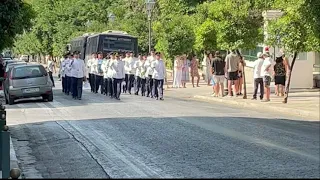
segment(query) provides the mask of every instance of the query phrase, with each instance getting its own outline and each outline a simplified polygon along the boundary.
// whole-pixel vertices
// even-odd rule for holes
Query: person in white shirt
[[[270,101],[270,86],[271,82],[272,68],[272,64],[270,56],[267,54],[265,54],[265,58],[261,68],[261,72],[263,77],[263,81],[265,89],[264,98],[263,102],[267,102]]]
[[[72,94],[72,88],[71,84],[72,86],[71,82],[72,78],[71,73],[71,69],[70,64],[73,59],[73,55],[72,53],[68,53],[68,57],[65,61],[64,64],[65,74],[65,78],[66,82],[65,83],[66,89],[65,94],[68,95],[69,95],[71,91]]]
[[[55,85],[53,77],[53,73],[56,73],[56,70],[54,61],[52,59],[51,55],[47,55],[46,58],[47,62],[48,66],[47,64],[48,73],[53,85],[54,88],[55,86]]]
[[[110,55],[108,59],[105,59],[102,65],[102,67],[104,74],[104,93],[107,97],[108,96],[112,97],[113,88],[112,83],[113,73],[113,69],[111,69],[111,65],[115,58],[114,57],[113,53],[110,53]]]
[[[262,52],[258,52],[257,55],[258,59],[254,62],[254,67],[253,65],[254,71],[254,91],[252,100],[256,100],[257,98],[257,94],[259,86],[260,86],[260,100],[262,100],[264,95],[263,77],[261,72],[261,68],[264,62],[264,57]]]
[[[144,63],[145,65],[146,56],[142,56],[140,53],[138,57],[139,60],[135,62],[134,67],[136,69],[135,80],[135,95],[138,95],[139,93],[140,87],[141,89],[141,95],[144,96],[144,87],[142,89],[142,84],[143,78],[144,80],[145,81],[145,70]],[[145,85],[145,83],[144,81],[144,85]]]
[[[79,51],[75,51],[74,54],[74,58],[70,64],[72,77],[72,91],[73,89],[72,95],[74,99],[82,100],[81,99],[82,97],[83,81],[86,80],[85,73],[86,73],[86,69],[85,65],[84,60],[80,59],[79,56],[80,52]]]
[[[121,88],[121,84],[125,77],[125,74],[124,61],[121,60],[118,54],[116,54],[116,60],[114,60],[111,66],[114,71],[113,78],[113,87],[114,87],[113,91],[114,95],[113,95],[115,99],[120,100]]]
[[[62,71],[61,73],[62,69],[61,66],[63,61],[65,60],[65,56],[61,58],[60,59],[60,67],[58,76],[58,80],[61,81],[62,79],[61,75]]]
[[[130,52],[126,52],[125,55],[125,57],[123,57],[123,54],[121,60],[124,62],[125,66],[125,76],[124,83],[125,81],[123,88],[123,92],[126,93],[128,89],[129,79],[130,69],[129,64],[130,56]]]
[[[161,59],[161,55],[160,53],[156,53],[156,62],[155,60],[152,64],[153,71],[154,87],[154,96],[158,101],[158,99],[163,100],[163,85],[166,74],[166,70],[164,61]]]
[[[134,88],[135,80],[136,68],[134,66],[137,60],[134,56],[133,52],[130,52],[130,56],[127,62],[127,69],[129,74],[128,79],[127,89],[129,93],[130,94],[131,94],[131,90],[133,86]]]
[[[91,92],[94,92],[95,87],[94,84],[95,80],[94,76],[94,72],[93,63],[95,63],[97,60],[97,53],[93,52],[92,54],[92,58],[88,60],[87,64],[87,68],[89,73],[89,82],[91,90]]]
[[[66,93],[66,86],[67,88],[66,83],[66,62],[68,58],[68,54],[65,54],[63,59],[62,60],[60,64],[60,75],[62,83],[62,92],[65,93]]]
[[[150,55],[147,58],[146,63],[145,61],[146,75],[146,83],[147,97],[149,97],[153,98],[154,96],[153,91],[154,85],[153,83],[154,81],[152,77],[153,73],[153,70],[151,66],[153,62],[154,62],[156,58],[155,59],[155,55],[154,51],[151,51]]]
[[[92,64],[92,68],[94,68],[93,72],[94,74],[94,93],[98,93],[99,89],[101,92],[102,95],[103,93],[103,89],[102,87],[101,89],[100,88],[100,86],[103,87],[102,86],[103,78],[103,71],[101,67],[103,62],[103,54],[104,53],[100,52],[98,54],[98,60],[97,60],[93,63]]]

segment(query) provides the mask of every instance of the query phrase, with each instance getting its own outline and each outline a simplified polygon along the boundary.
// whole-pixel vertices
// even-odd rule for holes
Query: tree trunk
[[[291,67],[289,69],[289,75],[287,83],[286,82],[285,94],[284,98],[283,103],[287,103],[288,99],[289,92],[291,79],[292,72],[296,59],[296,58],[298,54],[298,52],[294,52],[294,56],[292,61],[291,63]]]

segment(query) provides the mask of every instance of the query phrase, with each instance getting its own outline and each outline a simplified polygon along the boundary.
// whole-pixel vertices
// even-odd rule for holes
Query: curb
[[[22,179],[23,174],[21,169],[19,167],[18,161],[15,150],[14,149],[12,141],[12,139],[10,136],[10,169],[17,168],[19,168],[21,170],[21,174],[19,178],[20,179]]]
[[[319,112],[313,112],[302,110],[294,109],[294,110],[290,108],[273,106],[266,106],[254,103],[237,101],[224,99],[220,98],[210,97],[198,95],[192,97],[196,99],[197,99],[214,101],[231,105],[235,105],[239,106],[243,108],[250,108],[254,109],[261,110],[261,107],[270,111],[274,111],[279,112],[283,114],[294,115],[296,115],[307,118],[314,118],[318,120],[311,120],[314,121],[319,121]]]

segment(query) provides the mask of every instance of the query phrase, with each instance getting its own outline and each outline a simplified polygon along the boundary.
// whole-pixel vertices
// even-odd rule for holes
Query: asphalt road
[[[310,122],[305,119],[295,119],[263,111],[259,112],[229,107],[223,105],[189,100],[177,95],[177,90],[166,91],[165,101],[156,101],[148,98],[132,95],[122,95],[121,101],[113,100],[99,94],[93,94],[87,91],[84,92],[83,100],[74,100],[70,97],[63,95],[57,87],[55,91],[53,102],[45,102],[33,100],[19,102],[11,106],[7,106],[7,115],[12,135],[13,143],[19,163],[25,178],[194,178],[320,178],[320,158],[319,141],[320,127],[319,122]]]

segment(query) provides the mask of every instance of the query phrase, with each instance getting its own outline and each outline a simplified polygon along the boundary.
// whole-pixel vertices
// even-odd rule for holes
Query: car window
[[[47,76],[47,72],[45,70],[43,66],[23,66],[21,67],[17,67],[13,69],[12,78],[15,79],[20,79],[31,78]]]
[[[13,64],[8,64],[6,68],[6,71],[4,72],[8,72],[12,67],[19,65],[23,65],[27,63],[15,63]]]

